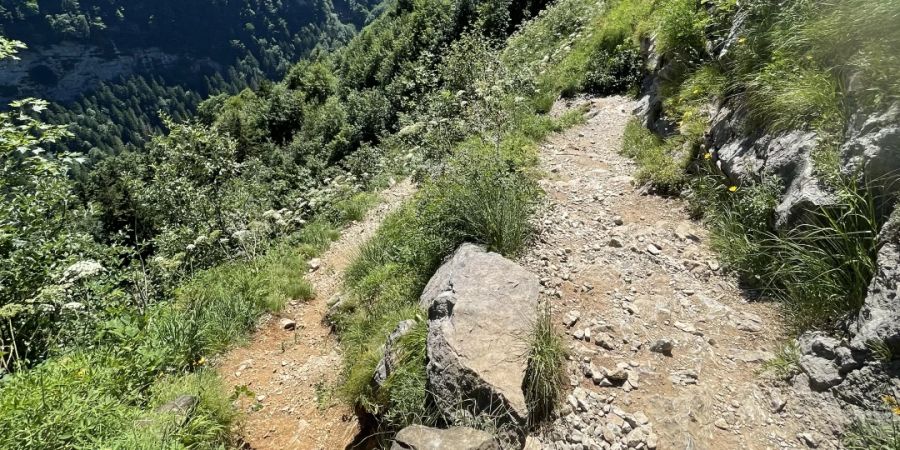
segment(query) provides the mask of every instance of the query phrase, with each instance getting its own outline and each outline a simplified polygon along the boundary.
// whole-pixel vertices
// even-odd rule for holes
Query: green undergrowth
[[[636,181],[642,184],[653,186],[658,192],[673,192],[677,193],[686,180],[686,166],[692,155],[676,140],[665,141],[642,126],[636,119],[632,119],[626,125],[623,136],[622,153],[634,159],[638,163],[639,168],[635,176]]]
[[[900,405],[895,397],[891,395],[884,395],[883,400],[886,411],[877,413],[880,417],[873,417],[856,420],[845,433],[842,439],[843,446],[850,450],[900,450]]]
[[[425,319],[418,305],[419,294],[443,259],[464,242],[478,243],[490,250],[509,256],[517,255],[528,242],[531,234],[529,220],[540,194],[532,173],[536,158],[536,143],[547,134],[577,121],[579,111],[556,120],[532,114],[515,114],[516,131],[505,135],[497,143],[477,136],[461,143],[439,177],[424,182],[418,194],[383,222],[374,236],[362,249],[346,272],[346,296],[334,318],[345,354],[345,381],[342,390],[346,400],[380,417],[385,430],[396,430],[413,423],[429,424],[447,420],[428,407],[425,389]],[[554,340],[548,348],[534,348],[538,363],[530,392],[541,397],[535,399],[545,411],[554,405],[562,386],[558,375],[560,358],[552,353],[561,349]],[[375,367],[382,356],[382,344],[401,320],[416,320],[415,329],[399,343],[400,364],[380,389],[371,382]],[[554,334],[552,327],[543,329],[542,339]]]
[[[146,306],[140,314],[128,314],[104,324],[97,331],[96,344],[55,355],[32,369],[8,375],[0,385],[0,448],[41,449],[78,449],[89,448],[130,449],[225,449],[232,445],[235,416],[229,396],[213,371],[207,368],[210,358],[245,340],[263,313],[279,311],[288,300],[306,300],[314,295],[312,287],[303,277],[307,259],[321,253],[338,235],[335,226],[326,221],[312,221],[299,232],[252,259],[232,261],[196,273],[176,289],[171,300]],[[181,395],[195,395],[199,400],[188,421],[173,413],[156,413],[155,409]]]
[[[875,202],[868,192],[849,183],[837,194],[837,203],[808,213],[805,221],[786,230],[774,230],[774,211],[781,188],[773,179],[740,187],[730,184],[710,168],[705,175],[696,178],[692,183],[689,199],[711,229],[711,244],[727,268],[737,273],[745,287],[781,302],[789,323],[798,331],[814,328],[830,328],[845,316],[858,310],[865,298],[869,282],[874,274],[878,242],[877,237],[881,222],[875,210]]]

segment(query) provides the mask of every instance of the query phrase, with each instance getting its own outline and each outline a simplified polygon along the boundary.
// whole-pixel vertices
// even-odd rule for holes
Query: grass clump
[[[313,296],[312,286],[302,278],[307,258],[320,252],[334,236],[333,228],[315,221],[291,243],[274,246],[255,259],[235,261],[197,272],[174,291],[172,300],[149,305],[139,314],[124,314],[103,324],[97,331],[96,344],[53,356],[32,369],[8,375],[0,385],[0,448],[45,449],[121,448],[134,449],[181,448],[204,449],[228,448],[232,443],[231,427],[236,420],[229,400],[215,375],[205,370],[208,358],[229,348],[244,339],[255,326],[261,313],[278,311],[288,299],[306,300]],[[157,414],[154,409],[180,395],[195,395],[199,401],[189,419],[183,423],[170,415]]]
[[[800,371],[799,361],[801,355],[799,347],[796,341],[790,340],[777,349],[774,358],[764,363],[762,368],[763,372],[768,373],[781,380],[789,380]]]
[[[339,200],[330,207],[332,211],[330,215],[333,222],[339,225],[362,220],[368,210],[378,202],[378,195],[370,192],[359,192],[345,199]]]
[[[840,318],[858,309],[864,301],[870,280],[874,273],[877,250],[877,232],[881,225],[874,208],[874,201],[868,193],[849,184],[838,196],[838,202],[810,213],[804,222],[787,231],[775,231],[773,213],[780,190],[778,183],[771,179],[745,186],[732,186],[719,175],[706,175],[694,181],[689,199],[701,211],[712,232],[711,244],[727,267],[738,273],[744,286],[783,303],[788,320],[799,330],[834,326]]]
[[[660,138],[642,126],[635,118],[628,122],[624,131],[622,153],[627,156],[635,159],[639,167],[635,177],[639,183],[649,185],[659,192],[678,192],[686,181],[686,168],[690,158],[690,152],[686,150],[684,145],[679,145],[679,140],[675,139],[666,141]]]
[[[884,395],[883,401],[886,412],[879,414],[883,417],[872,417],[856,420],[849,428],[841,441],[846,448],[853,450],[900,450],[900,405],[894,395]]]
[[[824,70],[812,67],[798,66],[794,60],[787,57],[777,56],[775,61],[768,64],[759,72],[755,72],[745,84],[745,104],[754,117],[755,123],[766,128],[769,132],[778,132],[796,129],[814,129],[830,134],[840,133],[846,120],[841,103],[840,89],[837,79],[830,73]]]
[[[549,307],[543,305],[538,312],[538,319],[533,325],[532,333],[529,337],[529,345],[528,366],[526,372],[524,384],[524,391],[531,415],[530,419],[536,423],[549,417],[557,406],[565,392],[566,384],[565,364],[568,353],[563,340],[553,326]]]

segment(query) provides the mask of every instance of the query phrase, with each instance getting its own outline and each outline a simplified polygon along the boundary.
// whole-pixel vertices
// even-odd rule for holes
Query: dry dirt
[[[328,308],[328,300],[340,291],[343,273],[361,245],[371,237],[384,217],[416,190],[410,182],[404,181],[382,192],[382,202],[370,211],[362,221],[350,225],[320,258],[321,267],[305,275],[315,288],[315,298],[307,302],[293,302],[276,317],[266,318],[247,346],[231,350],[216,366],[229,389],[237,389],[245,393],[237,402],[242,418],[241,436],[246,448],[259,450],[316,449],[342,449],[352,442],[360,428],[352,409],[333,395],[342,367],[340,348],[328,325],[323,320]],[[297,322],[294,331],[283,329],[282,318]]]

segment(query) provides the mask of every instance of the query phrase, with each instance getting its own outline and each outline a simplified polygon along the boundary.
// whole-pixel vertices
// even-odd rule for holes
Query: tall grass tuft
[[[639,167],[635,177],[639,183],[650,185],[661,193],[679,192],[686,181],[686,168],[692,152],[687,150],[682,140],[676,139],[665,141],[643,127],[635,118],[627,123],[623,136],[622,154],[634,158]]]
[[[563,340],[553,326],[549,306],[544,305],[539,308],[537,320],[534,324],[529,340],[528,364],[523,388],[527,402],[529,406],[530,419],[533,423],[537,423],[549,417],[558,405],[565,391],[566,384],[565,367],[567,356],[567,350]]]
[[[727,267],[738,273],[744,285],[783,303],[788,319],[798,330],[834,326],[840,318],[858,309],[864,301],[870,280],[874,273],[877,253],[877,232],[881,224],[875,210],[875,203],[868,190],[847,182],[838,194],[836,203],[808,214],[806,221],[786,231],[773,231],[773,211],[780,189],[778,183],[770,179],[753,185],[731,187],[716,174],[699,177],[692,187],[690,199],[701,211],[712,232],[711,244]]]

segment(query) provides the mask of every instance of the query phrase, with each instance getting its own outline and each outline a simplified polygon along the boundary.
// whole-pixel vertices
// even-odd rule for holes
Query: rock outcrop
[[[891,348],[900,350],[900,243],[896,242],[884,243],[878,254],[877,261],[877,271],[869,287],[867,297],[853,327],[854,336],[851,342],[851,348],[864,352],[871,343],[878,342]]]
[[[862,181],[878,187],[882,198],[889,199],[891,194],[900,191],[900,103],[895,103],[885,112],[871,115],[857,114],[851,121],[848,138],[841,148],[842,172],[847,176],[856,177]]]
[[[382,352],[383,356],[376,367],[373,379],[380,388],[395,369],[398,357],[396,350],[396,345],[397,341],[410,332],[415,325],[415,320],[405,320],[400,322],[392,333],[388,337],[383,347]]]
[[[527,366],[527,337],[536,318],[539,293],[539,282],[536,276],[498,254],[488,252],[473,244],[464,244],[431,278],[420,298],[420,306],[428,311],[427,364],[427,388],[444,417],[452,417],[461,410],[472,413],[502,414],[515,422],[524,423],[528,416],[528,409],[522,387]]]
[[[411,425],[400,431],[395,437],[391,450],[500,450],[493,436],[486,432],[464,427],[455,427],[447,429],[438,429],[417,425]]]

